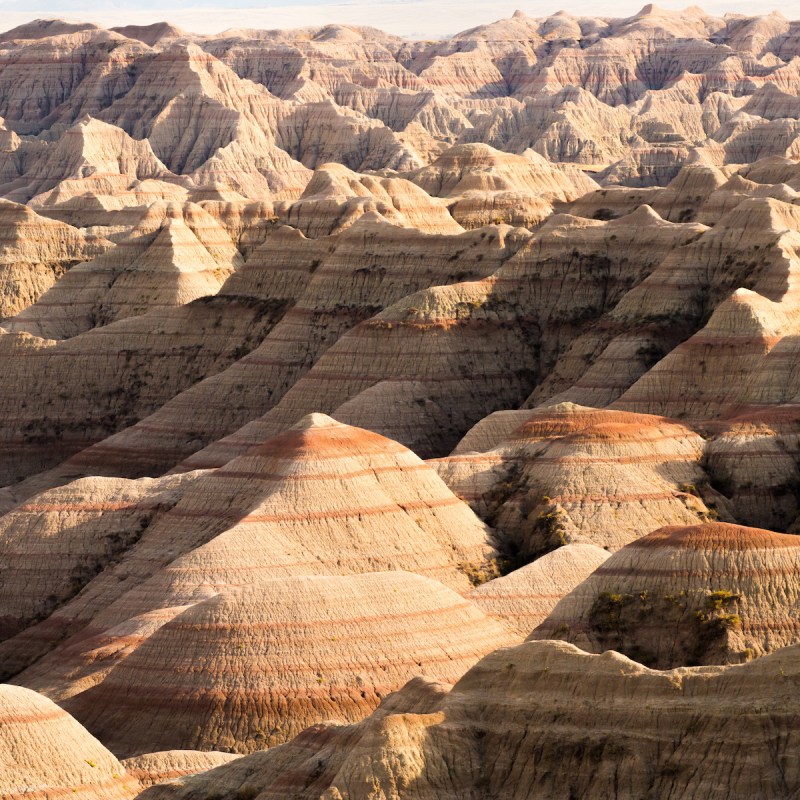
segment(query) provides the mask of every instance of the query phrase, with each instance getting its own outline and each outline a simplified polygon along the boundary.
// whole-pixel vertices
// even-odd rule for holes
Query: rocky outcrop
[[[0,685],[0,745],[4,754],[3,767],[0,771],[0,793],[9,800],[21,800],[25,798],[50,798],[67,796],[81,800],[121,800],[135,797],[140,787],[135,779],[125,774],[123,766],[106,748],[67,713],[46,698],[32,691],[14,686]]]
[[[274,282],[274,270],[297,279],[309,278],[296,305],[270,337],[246,360],[212,380],[198,384],[190,393],[179,394],[153,418],[80,455],[82,474],[123,474],[135,476],[166,470],[185,458],[184,469],[221,465],[258,443],[288,428],[307,413],[333,411],[332,406],[311,395],[277,424],[265,426],[258,422],[344,333],[404,296],[427,286],[490,275],[520,248],[529,235],[506,228],[470,232],[457,237],[447,235],[427,236],[368,218],[353,225],[334,240],[306,240],[300,235],[267,241],[256,262],[253,255],[245,269],[248,281],[259,281],[268,297],[285,296],[282,282]],[[221,293],[234,292],[240,273],[236,273]],[[232,390],[237,394],[237,404],[229,403]]]
[[[509,643],[513,638],[464,599],[432,580],[402,572],[385,572],[354,576],[285,578],[254,585],[238,593],[224,593],[193,607],[166,624],[97,686],[71,699],[66,706],[116,753],[131,754],[151,746],[252,752],[284,742],[312,724],[332,719],[356,722],[374,709],[382,698],[418,675],[453,683],[484,653]]]
[[[142,795],[142,800],[208,800],[215,795],[238,792],[269,798],[290,796],[310,800],[325,797],[361,799],[377,796],[409,798],[514,797],[538,796],[563,800],[572,797],[658,798],[670,793],[715,797],[777,795],[797,791],[800,776],[792,758],[776,751],[777,743],[792,742],[798,714],[793,678],[797,675],[797,647],[788,648],[744,666],[650,670],[614,652],[591,656],[564,642],[530,642],[495,652],[478,663],[447,694],[437,685],[411,683],[358,726],[312,728],[284,747],[246,757],[213,772],[190,779],[168,790],[155,787]]]
[[[218,292],[225,281],[243,261],[224,230],[207,212],[193,204],[157,203],[152,205],[133,231],[106,254],[77,266],[35,303],[6,324],[6,329],[13,332],[25,332],[47,339],[65,339],[114,321],[151,312],[158,317],[166,310]]]
[[[404,227],[413,228],[424,233],[453,234],[462,232],[462,228],[449,214],[444,204],[409,182],[399,178],[382,178],[358,174],[339,164],[325,164],[318,168],[300,198],[279,208],[279,213],[286,223],[312,237],[337,233],[349,227],[364,215]]]
[[[571,201],[595,188],[594,181],[576,168],[556,167],[534,151],[527,151],[521,156],[502,153],[482,144],[467,144],[450,148],[430,165],[410,174],[410,178],[430,195],[447,198],[453,218],[466,228],[474,228],[493,223],[503,223],[533,227],[552,214],[553,204]]]
[[[661,670],[682,665],[740,663],[798,642],[795,581],[800,543],[796,536],[720,523],[709,523],[699,526],[662,528],[628,545],[606,561],[557,605],[548,617],[530,636],[536,639],[563,638],[593,653],[613,649]]]

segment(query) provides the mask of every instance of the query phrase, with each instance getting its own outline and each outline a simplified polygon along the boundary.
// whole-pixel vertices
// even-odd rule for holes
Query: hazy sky
[[[331,22],[371,25],[393,33],[416,38],[430,38],[448,35],[473,26],[509,16],[518,8],[531,16],[543,16],[563,8],[569,12],[610,16],[627,16],[639,10],[645,0],[540,0],[534,3],[523,0],[359,0],[265,0],[258,2],[242,0],[80,0],[0,0],[0,31],[37,17],[58,17],[86,20],[108,26],[134,23],[145,24],[166,19],[194,33],[214,33],[232,27],[283,28],[325,24]],[[708,0],[699,3],[707,12],[717,14],[726,12],[763,13],[776,9],[791,18],[800,18],[800,0],[768,0],[763,5],[747,0]],[[665,8],[680,9],[689,4],[686,0],[662,0],[657,4]]]

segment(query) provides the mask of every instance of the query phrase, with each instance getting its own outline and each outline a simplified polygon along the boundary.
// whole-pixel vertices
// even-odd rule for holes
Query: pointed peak
[[[145,251],[135,262],[133,266],[137,271],[160,272],[178,272],[182,273],[212,271],[218,266],[208,251],[180,215],[176,217],[168,214],[157,234]]]
[[[291,430],[308,430],[324,428],[345,427],[340,423],[323,413],[315,412],[306,415],[293,426]]]
[[[652,3],[648,3],[637,13],[634,15],[634,19],[650,16],[656,15],[662,13],[662,9]]]

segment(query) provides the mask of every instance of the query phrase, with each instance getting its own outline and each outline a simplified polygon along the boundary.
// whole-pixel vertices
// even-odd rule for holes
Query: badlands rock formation
[[[717,515],[713,490],[706,488],[707,506],[696,487],[708,481],[700,464],[703,448],[702,438],[682,425],[664,418],[585,408],[567,403],[528,411],[506,412],[489,416],[470,431],[451,456],[433,462],[447,484],[493,524],[509,556],[525,559],[557,546],[581,540],[613,551],[666,522],[690,524]]]
[[[0,679],[6,680],[14,763],[0,757],[3,795],[188,797],[393,797],[791,797],[799,791],[793,753],[796,610],[794,547],[800,516],[800,27],[782,16],[665,11],[649,4],[630,17],[516,14],[442,39],[416,42],[368,27],[332,24],[287,31],[240,29],[200,36],[164,22],[142,26],[35,20],[0,35]],[[50,700],[68,708],[115,753],[133,757],[123,766]]]
[[[799,707],[793,683],[798,677],[798,647],[788,648],[747,665],[654,671],[613,652],[591,656],[564,642],[530,642],[495,652],[474,666],[449,693],[439,684],[413,682],[387,700],[372,716],[357,726],[311,728],[288,745],[247,756],[210,773],[185,780],[180,786],[154,787],[143,794],[141,800],[209,800],[215,796],[294,797],[304,800],[387,797],[456,799],[466,797],[544,797],[566,800],[571,797],[659,798],[664,796],[717,798],[790,795],[800,787],[800,775],[795,759],[780,748],[795,741]]]
[[[282,743],[311,725],[326,720],[356,721],[370,713],[384,697],[418,674],[453,684],[484,653],[511,643],[513,638],[466,600],[434,581],[399,571],[337,577],[295,577],[263,582],[242,591],[223,593],[190,608],[156,632],[98,686],[72,698],[65,706],[115,752],[124,755],[172,744],[184,748],[249,752]]]
[[[71,717],[51,701],[32,691],[18,687],[2,685],[0,689],[0,744],[3,752],[0,761],[0,794],[7,799],[71,797],[81,800],[121,800],[134,797],[139,787],[137,780],[125,774],[125,769],[115,757]]]
[[[662,528],[628,545],[606,561],[562,600],[532,635],[532,639],[564,638],[593,653],[613,648],[647,665],[663,669],[686,664],[731,663],[748,660],[799,641],[796,579],[800,542],[796,536],[722,523],[709,523],[699,526]]]
[[[589,544],[574,543],[565,545],[502,577],[496,578],[476,588],[469,597],[480,609],[504,623],[512,632],[524,637],[542,624],[559,601],[589,577],[610,555],[606,550]]]
[[[96,503],[74,506],[65,503],[76,483],[47,492],[21,507],[15,530],[42,530],[50,534],[27,562],[24,550],[13,558],[19,569],[7,573],[8,610],[7,637],[0,647],[4,678],[29,668],[14,679],[58,699],[72,696],[97,683],[164,624],[190,606],[223,591],[282,576],[343,575],[389,570],[415,571],[466,595],[474,583],[496,575],[497,553],[489,530],[425,463],[407,449],[376,434],[339,424],[322,415],[312,415],[284,434],[263,443],[218,470],[144,481],[90,479]],[[43,599],[19,588],[18,579],[29,573],[34,582],[64,584],[63,593]],[[67,547],[69,554],[58,567],[40,565],[41,554]],[[3,549],[13,555],[23,536],[8,534]],[[124,535],[113,531],[127,521],[129,529]],[[131,497],[129,506],[119,500],[127,494]]]

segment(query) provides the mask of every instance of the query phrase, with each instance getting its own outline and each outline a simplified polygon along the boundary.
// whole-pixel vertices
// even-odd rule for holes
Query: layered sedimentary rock
[[[800,641],[800,631],[796,625],[798,597],[795,588],[800,543],[796,536],[721,523],[709,523],[700,526],[663,528],[631,543],[607,560],[555,607],[547,619],[532,634],[533,638],[564,638],[593,653],[613,648],[647,665],[663,669],[680,665],[738,663]]]
[[[153,746],[248,752],[284,742],[310,725],[329,719],[355,721],[367,715],[386,696],[417,674],[452,683],[484,653],[513,641],[512,637],[463,598],[434,581],[402,572],[385,572],[354,576],[285,578],[258,584],[236,593],[224,593],[191,608],[163,627],[95,688],[73,698],[66,706],[117,753],[131,754]]]
[[[0,199],[0,226],[4,232],[0,249],[0,319],[12,317],[33,303],[74,265],[98,256],[113,246],[111,242],[99,236],[87,235],[71,226],[40,216],[26,206]]]
[[[139,223],[124,240],[106,254],[77,266],[34,304],[5,325],[8,331],[23,331],[48,339],[67,339],[97,326],[150,312],[158,316],[165,310],[205,296],[216,294],[242,260],[223,228],[204,210],[194,204],[157,203],[150,206]]]
[[[717,502],[724,502],[710,487],[700,464],[703,451],[703,438],[684,426],[663,418],[584,408],[570,404],[503,415],[496,423],[491,416],[479,424],[451,456],[432,462],[453,491],[469,500],[473,507],[497,529],[499,538],[514,557],[525,559],[567,542],[581,541],[615,550],[664,523],[689,524],[708,518]],[[702,499],[699,484],[711,508]]]
[[[381,178],[358,174],[339,164],[325,164],[318,168],[301,196],[294,202],[285,204],[280,210],[287,223],[311,236],[327,235],[344,230],[366,213],[393,224],[413,228],[424,233],[460,233],[463,229],[449,214],[443,202],[438,201],[409,182],[398,178]]]
[[[761,666],[654,674],[613,656],[593,660],[563,645],[534,643],[488,668],[482,702],[417,679],[365,723],[336,726],[333,713],[287,716],[284,728],[242,727],[225,695],[241,699],[242,720],[264,716],[242,693],[251,680],[263,699],[272,656],[228,621],[259,616],[265,586],[307,621],[347,596],[367,605],[391,593],[350,590],[376,571],[435,586],[453,628],[465,615],[517,642],[550,615],[540,635],[565,636],[591,650],[614,647],[652,666],[742,661],[794,642],[793,534],[800,529],[800,384],[797,377],[800,129],[798,25],[777,15],[753,18],[646,8],[628,18],[523,14],[435,41],[413,42],[361,26],[331,25],[292,31],[233,30],[201,37],[164,24],[115,28],[40,19],[0,36],[0,364],[0,661],[2,676],[85,712],[124,752],[194,746],[252,750],[325,718],[295,741],[189,779],[218,759],[167,750],[131,766],[143,782],[178,780],[150,793],[285,796],[494,796],[758,794],[748,776],[763,775],[769,797],[794,793],[792,768],[759,748],[787,721]],[[761,712],[732,746],[734,770],[715,744],[730,721],[725,684]],[[416,652],[401,632],[380,634],[391,609],[371,629],[396,689],[413,672],[390,672]],[[303,664],[280,662],[286,680],[345,655],[343,643],[309,636]],[[336,689],[345,722],[366,715],[384,695],[377,670],[365,674],[365,698]],[[202,679],[203,706],[177,700],[153,710],[143,700],[167,673],[178,698]],[[510,678],[522,652],[554,671],[536,687]],[[677,684],[698,698],[691,711],[654,700]],[[208,634],[208,674],[192,672],[196,627]],[[553,621],[577,597],[585,604],[579,620]],[[663,526],[699,527],[687,545],[678,533],[649,534]],[[403,597],[431,609],[430,594],[405,588]],[[347,591],[275,590],[329,582]],[[331,698],[309,672],[306,696]],[[130,703],[132,727],[113,703],[122,695]],[[623,739],[623,757],[615,739],[647,729],[647,742]],[[454,670],[467,642],[451,637]],[[342,686],[358,683],[342,657]],[[622,733],[615,709],[635,716]],[[714,526],[716,519],[767,530]]]
[[[135,797],[139,788],[138,781],[126,774],[123,766],[106,748],[67,713],[46,698],[32,691],[14,686],[0,685],[0,747],[3,752],[0,773],[0,794],[6,799],[71,797],[80,800],[121,800]]]
[[[797,647],[788,648],[747,665],[654,671],[614,652],[591,656],[564,642],[530,642],[486,656],[446,694],[438,685],[411,683],[358,726],[312,728],[286,746],[248,756],[213,772],[184,780],[182,786],[149,789],[141,800],[209,800],[216,795],[241,792],[265,798],[294,797],[310,800],[325,797],[368,798],[378,796],[411,798],[514,797],[541,796],[566,800],[570,797],[658,798],[668,794],[713,797],[780,795],[798,790],[800,774],[794,759],[776,746],[793,743],[799,710],[792,680],[797,676]]]
[[[183,480],[174,478],[132,481],[118,479],[88,478],[42,494],[0,518],[0,549],[3,565],[0,581],[0,639],[10,638],[33,622],[42,619],[81,590],[83,586],[134,544],[148,526],[178,500]]]
[[[269,296],[284,295],[283,285],[272,280],[273,271],[297,279],[298,301],[266,341],[249,356],[215,379],[201,383],[164,405],[153,417],[79,455],[82,474],[117,474],[140,475],[169,469],[185,458],[184,468],[220,466],[265,439],[291,426],[306,413],[334,410],[311,394],[276,425],[244,425],[273,409],[293,385],[346,332],[405,295],[431,285],[482,277],[492,273],[522,247],[529,234],[506,228],[470,232],[460,235],[426,235],[367,217],[357,222],[336,238],[311,240],[287,234],[279,241],[268,240],[258,260],[254,252],[242,273],[235,274],[221,294],[237,292],[241,274]],[[365,365],[363,357],[351,367]],[[238,402],[229,402],[232,390]],[[201,451],[202,445],[220,441]]]
[[[481,585],[473,591],[470,597],[477,606],[487,614],[498,619],[516,634],[526,637],[545,620],[558,602],[593,573],[610,555],[607,551],[589,544],[576,543],[563,546],[527,565]]]
[[[290,302],[286,299],[270,301],[233,295],[207,298],[155,315],[144,315],[120,321],[61,342],[41,339],[25,333],[0,333],[0,342],[6,377],[3,406],[17,411],[7,415],[0,439],[4,458],[0,470],[3,483],[11,483],[61,462],[65,458],[159,408],[165,401],[200,379],[223,369],[252,349],[283,314]],[[55,372],[57,376],[54,389],[49,387]],[[45,481],[45,489],[55,484]],[[32,491],[42,490],[38,484]]]
[[[221,765],[229,763],[237,758],[236,754],[211,751],[204,752],[200,751],[172,750],[139,755],[120,761],[129,776],[137,780],[142,788],[163,783],[169,783],[186,776],[205,772]]]
[[[179,498],[142,531],[138,523],[115,560],[47,618],[0,645],[6,677],[41,659],[15,679],[55,697],[67,697],[103,679],[110,669],[183,609],[222,591],[281,576],[338,575],[397,569],[421,573],[466,595],[474,581],[484,580],[496,573],[496,554],[489,529],[445,485],[432,469],[404,447],[373,433],[341,425],[321,415],[313,415],[277,438],[265,442],[215,472],[188,474],[180,485]],[[33,503],[20,522],[35,526],[48,508]],[[176,479],[167,477],[152,488],[174,492],[163,484]],[[99,528],[103,519],[94,517],[89,523]],[[148,502],[159,501],[155,491]]]
[[[493,223],[503,223],[533,227],[552,214],[553,204],[571,201],[595,188],[594,181],[575,168],[557,168],[537,153],[530,151],[521,156],[501,153],[486,145],[468,144],[450,148],[431,164],[411,174],[410,178],[432,196],[447,198],[453,218],[466,228],[474,228]]]
[[[350,424],[371,428],[400,441],[426,456],[446,453],[472,424],[492,411],[516,405],[556,368],[566,345],[654,268],[663,256],[704,230],[699,226],[669,224],[645,209],[621,219],[602,223],[559,214],[547,221],[532,241],[525,241],[501,269],[487,279],[433,288],[410,295],[340,337],[284,395],[269,413],[185,462],[184,466],[208,466],[222,463],[245,446],[286,428],[302,414],[321,409]],[[497,232],[508,246],[520,242],[517,233],[501,227]],[[633,379],[617,370],[606,378],[629,386]],[[497,241],[489,230],[471,233],[489,246]],[[459,263],[454,252],[450,258],[455,268]],[[580,364],[585,371],[587,361],[581,354]],[[391,404],[391,416],[384,411]]]
[[[147,140],[134,140],[122,129],[87,116],[65,131],[55,142],[33,153],[33,164],[15,181],[2,187],[3,195],[26,202],[36,198],[38,206],[55,205],[79,194],[88,193],[97,195],[122,193],[138,180],[168,178],[173,175],[156,156]]]

